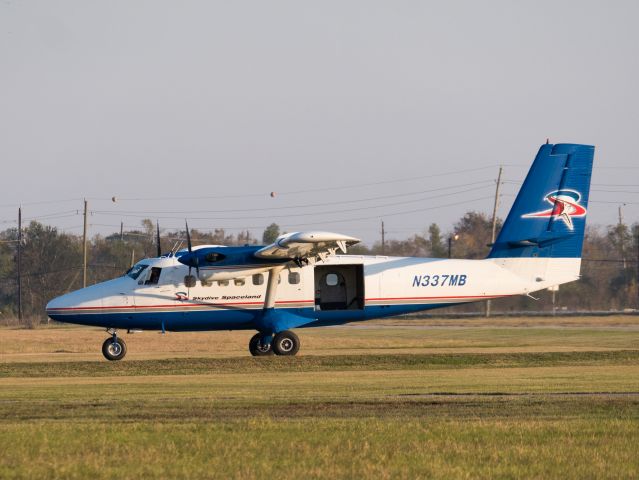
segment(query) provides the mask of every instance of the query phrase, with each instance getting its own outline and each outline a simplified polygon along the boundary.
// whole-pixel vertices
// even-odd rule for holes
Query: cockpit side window
[[[154,285],[158,284],[162,269],[158,267],[152,267],[151,270],[149,277],[145,282],[145,285]]]
[[[147,264],[136,264],[127,271],[125,275],[126,275],[135,280],[137,280],[137,279],[140,275],[148,266]]]

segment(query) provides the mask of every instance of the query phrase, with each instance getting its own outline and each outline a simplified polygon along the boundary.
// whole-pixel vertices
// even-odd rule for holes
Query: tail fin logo
[[[581,198],[581,194],[574,190],[557,190],[546,195],[543,199],[553,206],[549,209],[522,215],[522,218],[560,218],[570,230],[574,229],[572,217],[584,217],[587,212],[586,208],[579,204]]]

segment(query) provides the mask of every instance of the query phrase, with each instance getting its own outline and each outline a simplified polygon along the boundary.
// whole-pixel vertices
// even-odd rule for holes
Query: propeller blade
[[[160,230],[159,225],[159,221],[156,220],[156,225],[157,229],[156,232],[157,252],[157,256],[158,258],[162,256],[161,245]]]
[[[190,255],[189,268],[189,276],[191,276],[192,270],[193,257],[195,261],[195,266],[198,279],[199,277],[199,258],[196,256]],[[187,245],[189,254],[192,254],[193,250],[192,249],[192,245],[188,223],[188,222],[185,218],[186,233],[187,241]]]
[[[192,251],[192,246],[190,234],[188,225],[188,221],[185,220],[186,227],[186,231],[187,243],[189,253],[193,252]]]

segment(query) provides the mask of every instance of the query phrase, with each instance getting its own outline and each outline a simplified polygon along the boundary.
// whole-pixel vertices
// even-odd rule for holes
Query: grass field
[[[302,354],[294,358],[249,358],[246,348],[249,332],[157,335],[151,332],[126,336],[130,354],[124,362],[108,363],[98,353],[105,332],[89,328],[57,327],[34,330],[0,329],[0,478],[557,478],[639,478],[639,318],[633,317],[568,319],[536,319],[381,321],[347,327],[301,330]]]

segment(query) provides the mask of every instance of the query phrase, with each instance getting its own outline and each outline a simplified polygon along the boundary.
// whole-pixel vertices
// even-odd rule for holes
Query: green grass
[[[154,360],[0,363],[0,478],[186,478],[190,479],[405,478],[639,478],[639,351],[626,344],[625,350],[581,351],[585,337],[594,342],[591,330],[564,337],[563,347],[577,351],[485,353],[395,353],[348,355],[311,355],[292,358],[180,358]],[[528,329],[510,329],[497,339],[501,344],[547,346],[532,339]],[[385,328],[387,345],[403,344],[410,335]],[[604,334],[599,346],[619,348],[618,340]],[[339,344],[347,347],[353,334],[347,330]],[[549,329],[549,342],[556,338]]]
[[[615,415],[586,412],[566,418],[529,421],[529,417],[445,418],[422,416],[396,418],[392,416],[345,418],[275,418],[264,416],[215,422],[111,423],[46,424],[36,423],[4,429],[2,445],[5,460],[0,472],[1,478],[239,478],[573,478],[635,478],[639,472],[635,449],[627,445],[637,438],[637,419],[627,412],[616,411]]]
[[[210,373],[301,372],[314,372],[328,370],[377,370],[461,368],[513,367],[573,365],[593,365],[616,364],[639,365],[639,350],[623,350],[618,351],[549,352],[535,353],[437,354],[400,354],[313,356],[286,358],[279,357],[259,358],[250,357],[217,359],[213,358],[179,358],[160,360],[136,360],[110,363],[89,361],[48,363],[42,362],[18,363],[0,363],[0,377],[80,377],[170,375],[194,375]]]

